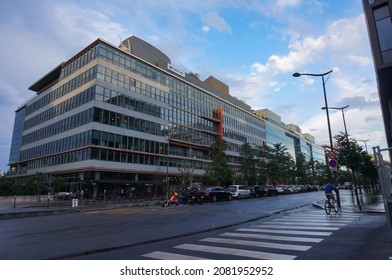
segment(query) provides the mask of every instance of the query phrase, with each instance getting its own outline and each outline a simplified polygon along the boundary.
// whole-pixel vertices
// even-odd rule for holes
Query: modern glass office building
[[[392,147],[392,84],[391,80],[392,72],[392,0],[362,0],[363,4],[364,12],[367,25],[370,44],[372,52],[375,70],[377,78],[379,98],[384,121],[384,125],[388,147]],[[392,159],[392,150],[389,150],[390,161]]]
[[[281,143],[287,146],[294,157],[299,152],[306,153],[308,159],[325,160],[323,148],[299,133],[292,131],[280,122],[256,113],[246,104],[230,95],[228,86],[212,76],[203,81],[193,74],[186,73],[172,65],[169,58],[153,46],[132,35],[117,47],[101,39],[96,40],[67,61],[59,65],[28,88],[37,94],[16,110],[14,130],[9,162],[13,179],[24,180],[41,172],[49,186],[56,175],[67,179],[70,191],[86,190],[95,196],[104,190],[117,191],[127,188],[141,188],[146,191],[161,189],[169,183],[175,185],[182,167],[192,169],[194,182],[200,182],[209,161],[208,149],[216,138],[224,139],[228,143],[226,152],[229,157],[229,163],[235,172],[239,171],[240,165],[239,148],[246,142],[255,145]]]

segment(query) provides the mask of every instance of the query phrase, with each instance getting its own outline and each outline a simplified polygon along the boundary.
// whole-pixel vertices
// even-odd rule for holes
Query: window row
[[[74,149],[82,148],[91,145],[92,137],[92,131],[91,130],[81,133],[77,134],[44,144],[25,150],[20,153],[20,161],[22,161],[34,158],[43,157],[47,155],[55,154]]]
[[[97,65],[82,73],[68,82],[45,95],[41,96],[42,95],[37,95],[37,100],[27,106],[26,107],[26,116],[53,102],[54,101],[86,83],[96,78]]]
[[[197,160],[180,159],[163,156],[159,156],[143,154],[136,153],[130,152],[118,151],[103,149],[93,148],[91,151],[91,159],[99,160],[104,161],[110,161],[126,163],[151,165],[158,166],[164,166],[180,168],[206,169],[209,164],[208,162],[197,161]]]
[[[145,114],[167,120],[169,114],[169,110],[153,104],[139,100],[128,95],[106,88],[100,86],[96,86],[96,90],[95,99],[101,101],[109,103],[114,105]]]
[[[167,131],[167,126],[162,125],[154,122],[115,112],[106,110],[99,108],[95,108],[93,121],[113,126],[121,127],[122,128],[146,133],[160,136],[164,136],[165,131]]]
[[[92,122],[94,113],[94,108],[90,108],[86,110],[74,115],[54,123],[32,132],[23,136],[22,141],[22,145],[26,145],[55,135],[69,130],[86,124]]]
[[[63,114],[87,103],[94,99],[95,86],[80,93],[49,109],[25,121],[24,130],[26,130]]]
[[[195,160],[179,159],[162,156],[149,155],[130,152],[110,150],[106,149],[92,148],[83,149],[50,156],[29,161],[25,170],[30,169],[34,169],[78,162],[89,160],[95,160],[116,162],[158,166],[165,166],[179,168],[189,168],[205,170],[209,164],[208,162],[203,162]]]
[[[125,89],[148,97],[167,104],[170,104],[169,93],[135,79],[118,72],[109,68],[105,67],[101,65],[97,65],[97,79],[99,79]]]
[[[93,130],[92,135],[92,145],[100,146],[105,147],[122,149],[134,151],[147,152],[145,153],[160,154],[165,155],[167,152],[167,144],[160,142],[144,139],[123,135],[105,132],[106,131]]]
[[[97,47],[96,45],[92,45],[91,47],[85,50],[81,53],[75,58],[69,61],[62,67],[60,76],[60,80],[65,78],[67,77],[78,70],[86,65],[96,58],[97,52]]]

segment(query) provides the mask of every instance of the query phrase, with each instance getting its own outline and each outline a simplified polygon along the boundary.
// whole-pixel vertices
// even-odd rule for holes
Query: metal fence
[[[392,239],[392,190],[391,175],[391,171],[388,165],[383,159],[381,152],[391,150],[392,148],[382,149],[378,146],[373,148],[375,159],[376,165],[379,179],[380,187],[382,194],[386,214],[390,232]]]

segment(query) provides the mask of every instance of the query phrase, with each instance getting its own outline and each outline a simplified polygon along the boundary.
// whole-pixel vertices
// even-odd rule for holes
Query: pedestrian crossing
[[[170,248],[167,252],[159,251],[154,251],[141,256],[148,259],[171,260],[215,259],[235,259],[239,257],[246,259],[281,260],[291,260],[297,258],[299,252],[304,252],[311,249],[314,245],[333,235],[339,229],[359,218],[362,214],[350,213],[342,213],[334,215],[327,215],[319,211],[311,211],[307,212],[300,212],[287,214],[267,221],[260,220],[259,224],[254,224],[247,227],[239,227],[234,229],[217,235],[195,240],[195,242],[179,244]]]

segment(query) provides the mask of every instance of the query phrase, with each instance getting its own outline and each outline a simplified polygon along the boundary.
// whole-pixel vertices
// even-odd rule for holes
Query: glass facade
[[[374,16],[377,32],[378,40],[382,57],[384,63],[392,62],[392,23],[390,13],[389,5],[383,5],[385,6],[378,7],[373,10]]]
[[[310,155],[312,151],[298,139],[287,137],[285,129],[269,123],[247,110],[232,103],[230,99],[205,88],[199,83],[195,84],[185,77],[181,77],[98,39],[71,59],[62,65],[58,76],[48,80],[37,91],[37,95],[16,112],[13,139],[10,157],[10,165],[15,171],[14,175],[20,177],[28,177],[40,172],[54,176],[60,174],[72,180],[72,191],[82,188],[94,188],[93,193],[97,193],[97,188],[106,189],[127,185],[140,186],[153,185],[164,187],[166,178],[174,181],[179,174],[179,168],[186,167],[192,169],[194,181],[200,181],[209,162],[208,149],[216,137],[223,137],[227,143],[227,155],[234,170],[238,170],[240,146],[246,142],[254,146],[260,146],[264,143],[271,145],[281,143],[287,147],[294,158],[298,149]],[[223,111],[223,117],[219,116],[218,109]]]

